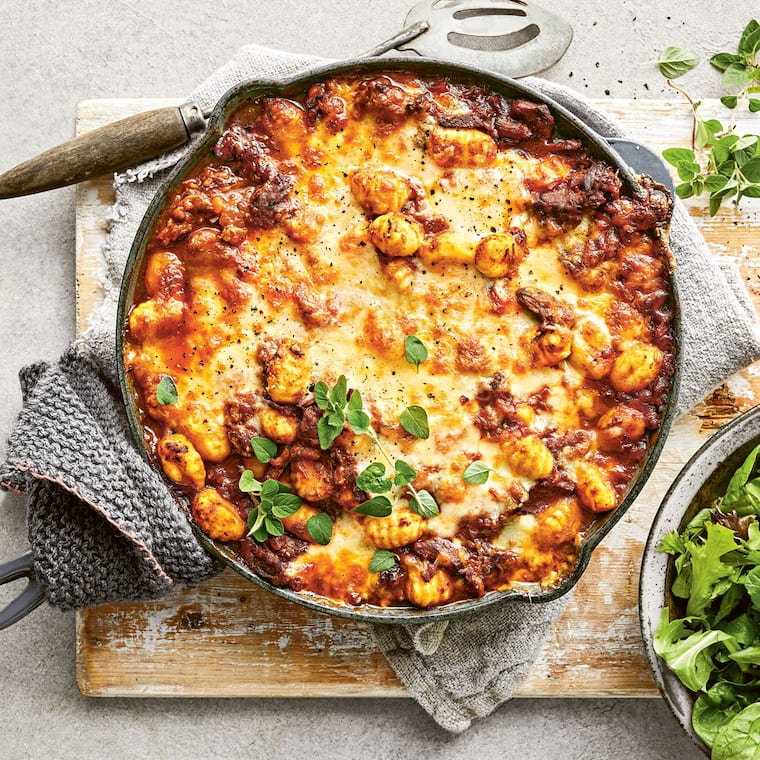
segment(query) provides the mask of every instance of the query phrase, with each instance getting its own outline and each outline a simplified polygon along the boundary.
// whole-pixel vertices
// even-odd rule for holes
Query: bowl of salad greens
[[[639,595],[640,620],[647,657],[659,690],[679,722],[699,748],[714,760],[760,760],[760,407],[756,407],[720,429],[687,463],[665,496],[653,523],[643,555]]]

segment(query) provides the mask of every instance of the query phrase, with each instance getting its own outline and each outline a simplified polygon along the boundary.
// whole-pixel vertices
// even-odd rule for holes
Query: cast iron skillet
[[[117,327],[117,356],[120,386],[132,435],[143,455],[149,459],[144,443],[134,389],[123,362],[124,339],[128,313],[140,275],[150,233],[169,196],[217,142],[230,115],[244,101],[267,96],[298,96],[313,84],[341,74],[371,75],[386,72],[403,71],[430,78],[446,76],[456,80],[482,84],[508,98],[525,98],[546,104],[553,114],[558,131],[564,136],[580,138],[590,156],[605,161],[617,169],[625,187],[630,190],[636,186],[635,176],[607,141],[554,101],[523,83],[476,68],[443,61],[415,57],[374,60],[358,59],[307,69],[292,78],[284,80],[252,80],[235,85],[219,100],[210,117],[206,133],[194,146],[154,196],[138,229],[126,266],[120,293]],[[582,543],[575,569],[562,583],[552,589],[543,589],[537,584],[523,584],[506,591],[489,592],[483,598],[463,600],[427,610],[405,607],[352,606],[310,593],[274,586],[256,575],[228,546],[210,539],[194,526],[197,538],[207,551],[253,583],[283,598],[321,612],[367,622],[396,623],[405,622],[418,623],[442,620],[477,611],[507,600],[546,602],[562,596],[574,586],[588,565],[592,551],[626,512],[652,472],[674,417],[681,363],[681,330],[679,301],[674,280],[671,275],[675,371],[660,428],[652,437],[646,457],[639,472],[632,480],[621,503],[616,510],[601,517],[591,526]]]

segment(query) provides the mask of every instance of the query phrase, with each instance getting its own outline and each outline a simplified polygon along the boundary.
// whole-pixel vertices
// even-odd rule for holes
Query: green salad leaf
[[[692,726],[696,734],[708,747],[712,747],[718,732],[737,714],[746,706],[746,701],[730,684],[721,682],[717,684],[699,696],[695,702],[692,714]]]
[[[654,649],[687,688],[697,693],[692,716],[693,731],[712,749],[712,758],[722,759],[760,759],[760,451],[760,445],[751,451],[733,474],[723,496],[691,518],[682,531],[669,533],[662,538],[658,549],[672,556],[675,572],[671,587],[673,598],[685,600],[663,610],[654,638]],[[671,620],[672,613],[683,615]]]
[[[717,595],[716,587],[719,582],[732,574],[735,569],[721,561],[721,557],[737,548],[733,531],[721,525],[710,523],[706,524],[706,540],[701,544],[694,542],[686,542],[691,558],[691,585],[686,612],[688,616],[702,615],[707,606]]]
[[[743,500],[743,490],[755,468],[758,455],[760,454],[760,445],[752,450],[743,463],[736,471],[732,477],[727,487],[726,492],[721,501],[721,509],[724,511],[733,507],[739,502]]]
[[[729,634],[719,630],[705,631],[694,631],[687,626],[693,619],[677,619],[668,623],[668,609],[663,609],[660,623],[654,637],[654,648],[657,654],[664,659],[668,666],[688,688],[697,691],[705,689],[710,675],[715,668],[709,649],[714,644],[731,638]]]
[[[738,713],[716,734],[712,749],[712,760],[760,760],[760,703],[752,703]]]

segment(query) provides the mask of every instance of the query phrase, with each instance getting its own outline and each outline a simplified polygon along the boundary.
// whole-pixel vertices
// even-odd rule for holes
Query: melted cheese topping
[[[275,581],[353,603],[432,605],[524,582],[553,586],[572,569],[580,536],[597,511],[614,507],[647,448],[644,428],[620,442],[609,431],[601,444],[596,428],[603,415],[621,407],[645,416],[636,393],[657,383],[668,345],[657,346],[647,308],[628,304],[621,318],[619,293],[611,286],[626,252],[638,253],[653,272],[662,274],[662,258],[654,240],[641,235],[622,244],[607,261],[602,286],[592,288],[569,269],[562,253],[576,250],[609,227],[608,219],[592,209],[548,232],[529,186],[532,178],[549,187],[567,177],[585,159],[579,150],[564,153],[495,141],[479,129],[442,128],[434,112],[410,111],[395,121],[384,117],[382,98],[359,105],[360,82],[350,79],[332,82],[323,101],[345,111],[338,131],[330,112],[309,112],[308,101],[272,100],[244,105],[229,123],[231,155],[205,160],[175,193],[157,225],[146,258],[145,286],[132,310],[125,359],[135,379],[150,441],[179,433],[206,463],[206,486],[244,519],[252,503],[235,485],[251,454],[246,438],[266,435],[261,409],[273,409],[299,430],[279,441],[277,468],[270,464],[269,476],[290,483],[288,457],[324,456],[309,440],[303,415],[317,380],[332,386],[343,374],[350,389],[359,389],[388,458],[407,462],[417,473],[416,487],[433,493],[441,512],[425,521],[411,543],[390,543],[400,562],[393,572],[378,574],[367,570],[378,546],[366,524],[375,519],[351,511],[367,494],[312,501],[334,517],[333,539],[323,547],[296,531],[288,549],[272,544],[266,563],[251,538],[254,568]],[[659,365],[640,389],[610,386],[610,371],[629,344],[654,347]],[[372,222],[384,214],[413,227],[421,243],[410,253],[387,256],[373,244]],[[496,277],[475,258],[483,239],[512,231],[514,264],[507,276]],[[352,481],[371,462],[384,460],[376,446],[347,430],[336,443],[351,461]],[[555,362],[543,359],[536,343],[558,326],[570,333],[574,348]],[[573,318],[539,315],[525,306],[525,289],[537,289],[568,308]],[[398,419],[410,404],[427,411],[431,435],[425,441],[404,433]],[[418,336],[430,354],[418,369],[405,361],[404,346],[408,335]],[[468,103],[439,88],[436,101],[449,117],[468,112]],[[155,402],[158,382],[166,374],[174,380],[180,400],[171,406]],[[392,83],[410,102],[431,90],[410,76]],[[484,484],[466,483],[462,472],[475,460],[491,468]],[[392,489],[393,520],[409,511],[410,494],[404,487]],[[582,347],[605,367],[591,380]],[[490,564],[475,581],[464,569],[473,561]],[[396,228],[374,242],[391,254]],[[174,470],[173,478],[191,496],[199,491]],[[612,504],[593,500],[598,489],[612,493]],[[546,494],[532,499],[531,491],[540,481]],[[446,539],[445,552],[429,541]]]

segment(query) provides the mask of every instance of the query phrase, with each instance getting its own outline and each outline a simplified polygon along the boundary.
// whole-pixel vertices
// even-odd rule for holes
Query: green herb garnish
[[[384,549],[379,549],[374,555],[370,563],[369,568],[370,572],[381,572],[390,569],[395,566],[397,559],[396,555],[389,551]]]
[[[359,514],[363,514],[375,517],[386,517],[390,515],[392,511],[392,502],[385,496],[377,495],[355,507],[354,512]]]
[[[686,73],[698,65],[699,59],[696,55],[685,49],[674,46],[668,46],[660,54],[656,62],[659,67],[662,74],[669,79],[676,78]]]
[[[160,405],[173,405],[177,403],[178,399],[178,392],[175,384],[172,378],[167,375],[163,375],[159,383],[156,392],[156,399]]]
[[[390,491],[393,485],[390,478],[386,477],[386,466],[381,462],[373,462],[364,469],[359,475],[356,480],[356,486],[361,489],[369,492],[381,494]]]
[[[479,485],[486,483],[493,469],[479,461],[474,461],[466,468],[463,474],[463,478],[467,483]]]
[[[416,437],[422,439],[427,439],[430,434],[427,414],[424,408],[417,405],[413,405],[406,408],[400,415],[400,421],[401,425],[407,432]]]
[[[354,389],[347,397],[347,380],[342,374],[332,389],[323,381],[319,381],[314,388],[315,403],[324,412],[317,425],[321,449],[327,450],[342,431],[346,421],[355,434],[368,436],[373,442],[385,461],[394,470],[393,484],[387,475],[385,465],[380,462],[373,462],[360,473],[357,482],[357,487],[370,493],[380,494],[388,492],[392,486],[408,486],[411,493],[409,504],[412,510],[426,517],[438,514],[438,506],[433,496],[427,492],[417,492],[412,483],[416,477],[416,472],[403,460],[392,460],[383,447],[371,423],[371,419],[363,406],[363,400],[359,391]],[[418,438],[425,439],[429,437],[428,415],[422,407],[413,405],[404,410],[400,416],[400,423],[405,430]],[[374,516],[387,516],[391,510],[384,502],[371,499],[355,509],[359,513]],[[390,505],[391,501],[383,497]]]
[[[419,365],[428,358],[428,352],[421,340],[414,335],[408,335],[405,340],[405,358],[408,363],[414,366],[419,370]]]
[[[251,444],[254,455],[259,461],[265,464],[269,462],[277,453],[277,444],[269,439],[260,437],[256,437],[251,440]]]
[[[394,484],[397,486],[401,486],[410,484],[416,479],[416,472],[409,464],[402,460],[396,460],[394,464],[395,475],[394,478]]]
[[[292,493],[292,489],[280,481],[269,479],[263,482],[258,481],[250,470],[245,470],[241,475],[238,485],[241,492],[258,495],[259,501],[248,513],[248,535],[261,543],[271,536],[281,536],[285,532],[281,519],[296,513],[303,503],[301,498]]]
[[[687,99],[691,106],[693,118],[691,148],[669,148],[662,152],[667,162],[674,166],[681,181],[674,190],[680,198],[698,197],[704,194],[709,195],[709,214],[715,216],[724,199],[733,199],[737,205],[743,197],[760,197],[760,134],[738,135],[735,130],[735,112],[745,104],[750,112],[760,112],[760,24],[753,19],[746,27],[740,39],[736,53],[721,52],[711,58],[710,63],[723,74],[722,84],[730,93],[721,98],[721,103],[732,112],[727,125],[717,119],[702,119],[699,110],[701,103],[693,99],[686,91],[669,81],[684,72],[683,67],[692,61],[696,64],[696,57],[690,58],[676,48],[668,48],[663,52],[678,51],[673,62],[658,62],[670,85]]]
[[[356,391],[352,391],[351,400],[347,399],[347,380],[345,376],[341,375],[331,390],[324,381],[320,381],[315,385],[314,392],[315,404],[324,412],[317,425],[320,447],[326,451],[343,430],[347,418],[353,430],[354,426],[361,427],[363,423],[369,424],[369,417],[362,410],[362,402],[360,394]]]
[[[328,514],[321,513],[311,517],[307,520],[306,527],[309,534],[319,545],[328,545],[333,535],[333,523]]]
[[[439,512],[439,508],[433,496],[426,490],[422,490],[414,493],[410,505],[412,509],[423,517],[428,518],[435,517]]]

